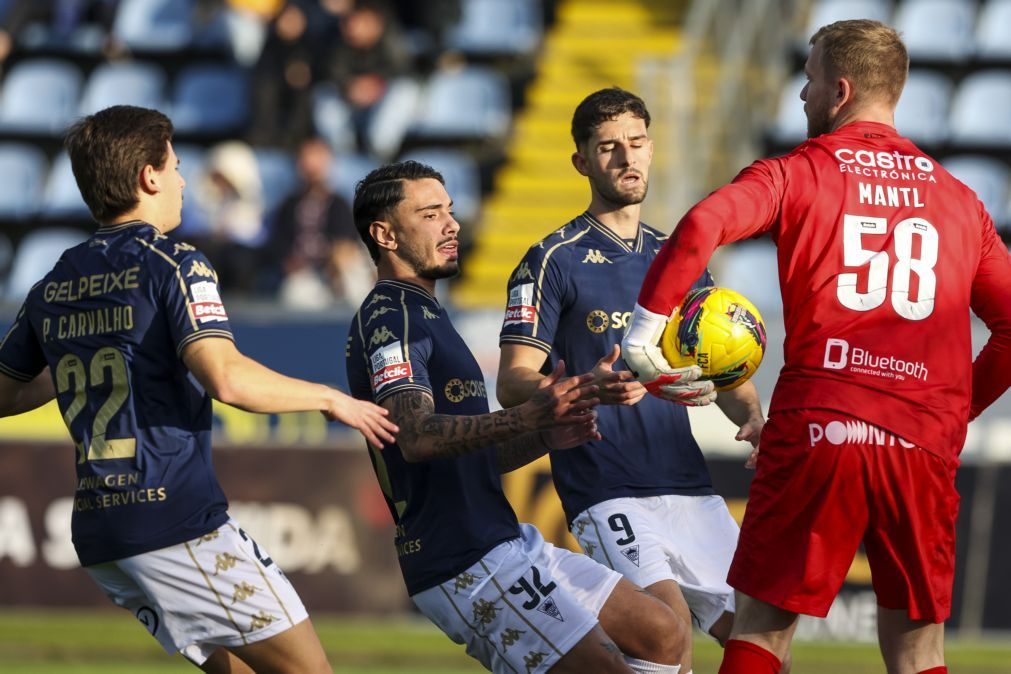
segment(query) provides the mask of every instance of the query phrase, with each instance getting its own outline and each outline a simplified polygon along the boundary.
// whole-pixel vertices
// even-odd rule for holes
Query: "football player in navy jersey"
[[[421,611],[488,669],[497,672],[651,672],[675,674],[681,669],[667,633],[683,630],[681,621],[669,607],[589,557],[554,547],[532,526],[519,523],[503,493],[500,476],[553,450],[560,451],[600,438],[596,428],[597,385],[589,385],[590,374],[562,379],[563,363],[544,378],[525,404],[490,414],[482,371],[434,294],[436,279],[454,276],[458,270],[458,227],[441,175],[430,167],[411,161],[378,168],[357,184],[353,210],[356,226],[378,267],[379,280],[352,322],[346,356],[352,395],[387,407],[400,429],[395,445],[371,448],[374,468],[396,525],[395,544],[408,592]]]
[[[213,268],[194,247],[164,236],[180,223],[184,183],[171,142],[172,124],[160,111],[118,105],[85,118],[71,128],[65,142],[80,191],[100,227],[88,241],[66,251],[53,268],[32,290],[0,346],[0,415],[20,413],[56,398],[76,449],[77,488],[74,496],[72,536],[81,563],[114,603],[131,611],[170,654],[178,651],[206,672],[331,672],[301,600],[280,570],[227,513],[227,502],[213,471],[211,459],[211,398],[254,412],[316,411],[361,430],[370,443],[391,442],[396,429],[383,409],[324,386],[283,376],[242,355],[236,348]]]
[[[588,555],[616,570],[675,609],[684,620],[724,642],[732,623],[733,591],[725,581],[739,531],[722,498],[715,494],[703,455],[693,437],[684,405],[706,405],[716,398],[712,382],[700,380],[697,366],[678,370],[660,389],[666,400],[649,395],[622,363],[618,344],[648,267],[667,236],[639,221],[640,206],[646,194],[653,147],[647,131],[651,119],[642,99],[629,92],[611,87],[591,94],[575,109],[571,129],[576,148],[571,161],[578,172],[588,178],[592,198],[586,211],[531,247],[512,274],[508,286],[508,304],[500,338],[501,356],[496,393],[506,408],[524,403],[540,386],[545,373],[564,361],[567,374],[592,371],[600,388],[599,422],[602,437],[573,450],[551,454],[552,476],[573,535]],[[725,415],[741,428],[736,438],[757,444],[764,420],[756,388],[749,382],[715,399]],[[684,663],[690,662],[691,636],[680,645]],[[696,287],[714,285],[707,271],[695,281]],[[605,383],[617,373],[620,381]]]

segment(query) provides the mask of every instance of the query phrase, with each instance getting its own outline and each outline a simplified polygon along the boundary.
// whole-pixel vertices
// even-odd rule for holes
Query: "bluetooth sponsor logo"
[[[923,361],[909,361],[893,356],[882,355],[860,347],[851,346],[846,339],[829,338],[826,343],[822,367],[832,370],[846,370],[850,372],[904,381],[908,376],[926,382],[929,372]]]
[[[810,446],[814,447],[823,440],[837,446],[846,443],[882,446],[892,446],[899,445],[906,448],[911,448],[915,445],[883,429],[863,421],[854,419],[834,420],[824,425],[812,422],[808,424]]]

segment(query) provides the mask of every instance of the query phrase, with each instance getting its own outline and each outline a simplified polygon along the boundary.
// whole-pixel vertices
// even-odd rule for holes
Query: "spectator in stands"
[[[386,5],[376,0],[358,0],[352,10],[343,16],[340,23],[342,39],[330,53],[327,63],[329,77],[337,86],[350,109],[358,147],[362,151],[372,151],[368,138],[368,130],[378,107],[397,78],[409,73],[411,64],[398,26],[389,13]]]
[[[263,244],[265,236],[262,186],[255,155],[248,145],[240,141],[228,141],[212,147],[208,152],[204,172],[195,188],[198,211],[203,222],[203,235],[197,237],[199,246],[210,259],[224,286],[239,292],[248,292],[252,289],[259,259],[258,249]]]
[[[331,188],[327,179],[334,159],[329,145],[321,138],[311,138],[302,144],[298,153],[298,169],[303,184],[281,204],[274,222],[269,244],[265,249],[279,269],[281,280],[278,296],[285,305],[303,308],[320,308],[338,301],[354,304],[362,299],[374,283],[374,272],[359,239],[349,204]]]
[[[317,69],[324,53],[339,32],[338,23],[339,17],[350,8],[350,0],[288,0],[267,27],[267,35],[253,73],[252,100],[253,116],[250,133],[251,142],[258,145],[279,145],[292,149],[311,133],[311,87],[318,74]]]

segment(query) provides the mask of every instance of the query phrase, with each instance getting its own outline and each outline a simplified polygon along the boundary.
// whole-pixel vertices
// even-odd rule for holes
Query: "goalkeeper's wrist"
[[[654,313],[636,303],[623,339],[623,344],[628,347],[638,347],[648,345],[655,345],[659,343],[660,337],[668,321],[668,316]]]

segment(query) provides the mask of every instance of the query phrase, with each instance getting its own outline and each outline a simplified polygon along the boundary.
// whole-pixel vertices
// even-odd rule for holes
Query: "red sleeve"
[[[784,159],[759,160],[745,169],[729,184],[714,192],[693,207],[682,219],[651,265],[645,278],[638,300],[639,305],[656,314],[670,315],[705,268],[714,250],[721,245],[767,232],[778,219],[785,183]]]
[[[990,217],[980,205],[984,226],[982,257],[971,289],[971,306],[974,313],[982,319],[991,332],[990,338],[973,363],[972,398],[970,410],[970,420],[975,418],[987,407],[1005,392],[1011,384],[1011,263],[1007,249],[997,234]]]

